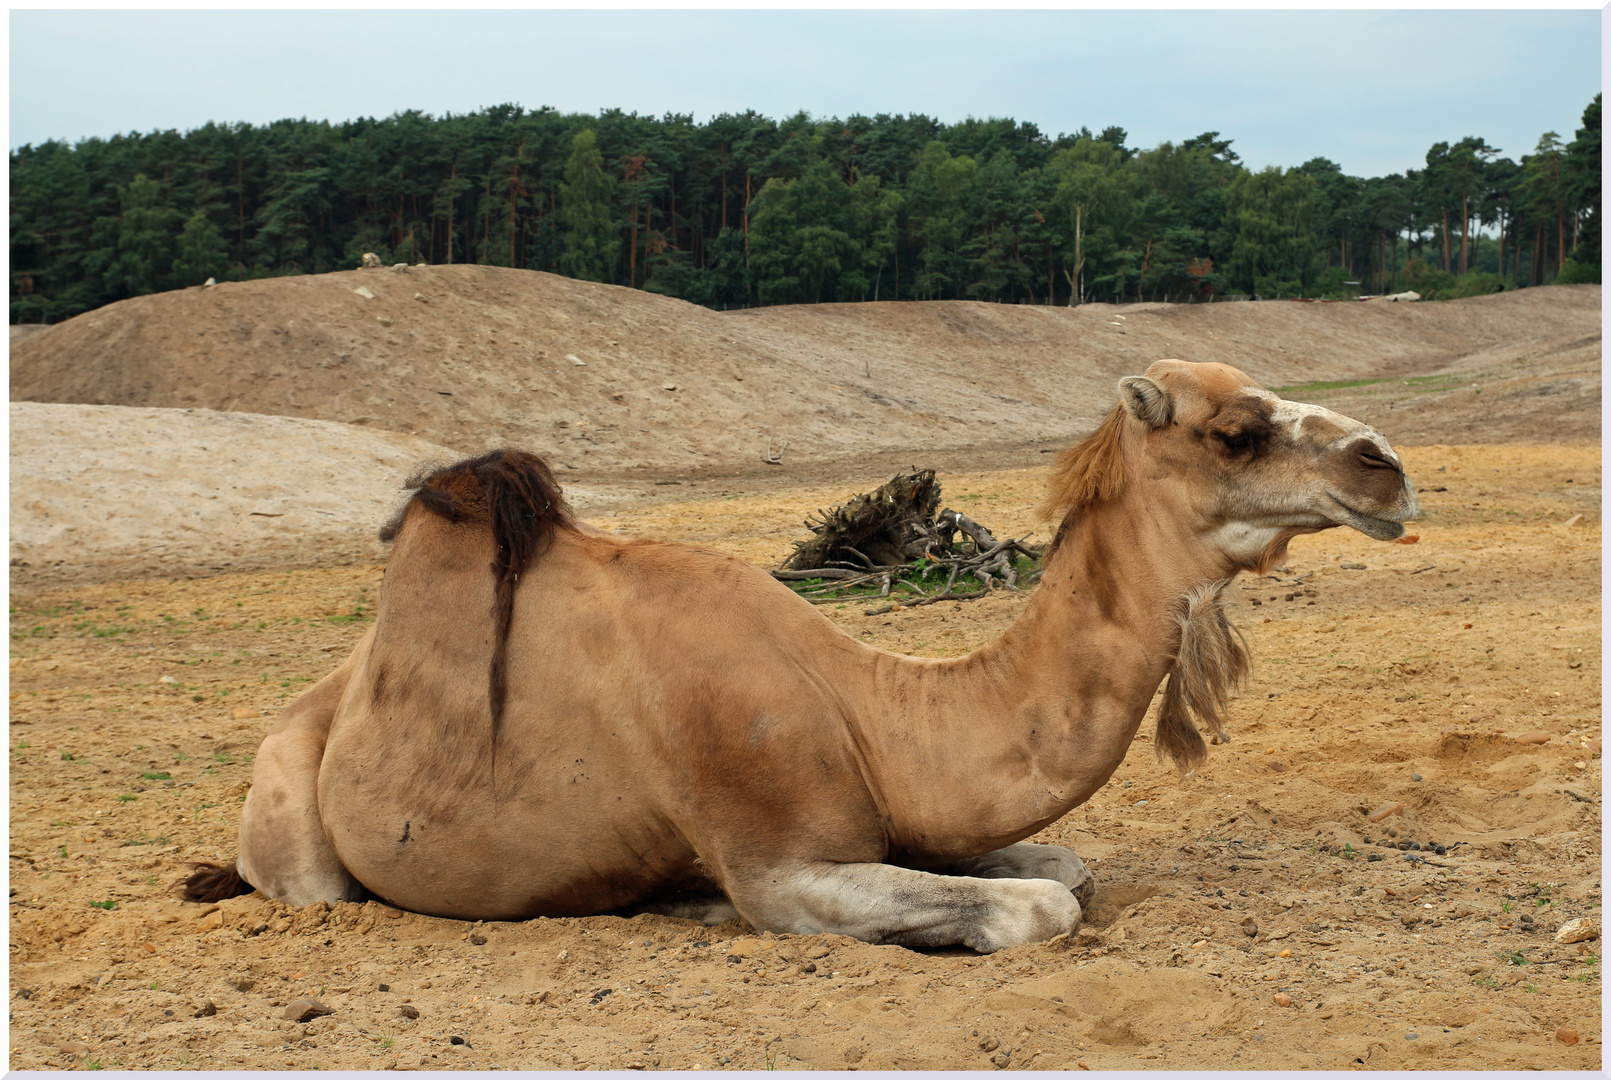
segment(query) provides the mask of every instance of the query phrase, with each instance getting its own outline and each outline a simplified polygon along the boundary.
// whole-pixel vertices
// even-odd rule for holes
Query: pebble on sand
[[[1591,940],[1599,937],[1599,928],[1596,920],[1588,918],[1575,918],[1562,925],[1555,935],[1554,940],[1559,943],[1568,944]]]
[[[1275,1005],[1282,1008],[1289,1007],[1293,1004],[1293,999],[1288,995],[1284,993],[1276,993],[1272,999]]]
[[[299,1022],[306,1022],[320,1016],[330,1015],[334,1010],[313,998],[303,997],[292,1001],[286,1008],[282,1015],[283,1019]]]
[[[1517,744],[1526,745],[1540,745],[1549,741],[1552,736],[1548,733],[1541,731],[1528,731],[1514,736],[1514,740]]]
[[[1577,1031],[1569,1028],[1563,1028],[1557,1030],[1555,1034],[1556,1039],[1567,1046],[1571,1046],[1577,1044],[1579,1040],[1579,1035]]]
[[[1368,820],[1373,823],[1378,823],[1395,814],[1402,816],[1404,809],[1402,802],[1389,802],[1381,805],[1368,816]]]

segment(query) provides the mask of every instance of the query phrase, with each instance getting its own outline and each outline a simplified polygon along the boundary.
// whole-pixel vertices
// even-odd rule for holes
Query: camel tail
[[[413,476],[405,486],[415,492],[380,533],[381,542],[391,542],[402,528],[410,508],[416,505],[453,523],[482,521],[491,528],[496,551],[490,568],[495,578],[494,619],[494,651],[489,670],[489,696],[494,731],[500,721],[506,694],[506,654],[515,592],[520,577],[550,543],[557,528],[574,529],[574,519],[548,463],[537,455],[513,448],[504,448]]]
[[[234,862],[225,867],[214,863],[197,862],[190,865],[195,872],[185,880],[182,886],[182,895],[186,901],[211,903],[252,892],[254,888],[241,877]]]

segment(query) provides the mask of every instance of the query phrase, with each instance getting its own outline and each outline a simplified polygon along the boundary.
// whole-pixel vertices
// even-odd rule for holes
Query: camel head
[[[1417,512],[1416,497],[1396,452],[1374,428],[1322,407],[1283,400],[1229,365],[1166,360],[1153,363],[1145,374],[1120,380],[1121,404],[1095,434],[1063,456],[1053,480],[1048,508],[1073,508],[1116,496],[1133,483],[1146,489],[1144,499],[1176,509],[1174,515],[1232,568],[1264,570],[1280,562],[1292,537],[1346,525],[1378,540],[1396,539]]]

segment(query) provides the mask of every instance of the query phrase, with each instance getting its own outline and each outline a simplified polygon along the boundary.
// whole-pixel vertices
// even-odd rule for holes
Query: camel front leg
[[[1073,932],[1081,919],[1081,905],[1069,888],[1055,880],[947,876],[878,863],[817,863],[784,872],[758,873],[751,881],[729,881],[728,893],[740,913],[758,929],[797,934],[839,933],[875,944],[895,944],[909,947],[962,944],[984,954]]]
[[[1047,879],[1063,884],[1084,904],[1088,903],[1095,889],[1093,875],[1073,851],[1061,846],[1021,842],[978,856],[961,860],[938,869],[941,874],[983,878]]]
[[[300,906],[323,900],[330,902],[361,900],[364,890],[337,858],[324,830],[317,800],[319,770],[331,721],[360,655],[366,652],[370,638],[366,637],[345,663],[288,705],[260,746],[242,815],[237,871],[244,880],[266,896]]]

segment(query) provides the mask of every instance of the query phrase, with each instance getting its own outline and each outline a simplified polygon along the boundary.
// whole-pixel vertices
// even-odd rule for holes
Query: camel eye
[[[1227,449],[1233,451],[1243,451],[1255,448],[1259,440],[1259,433],[1252,429],[1242,429],[1233,431],[1214,431],[1215,438]]]

